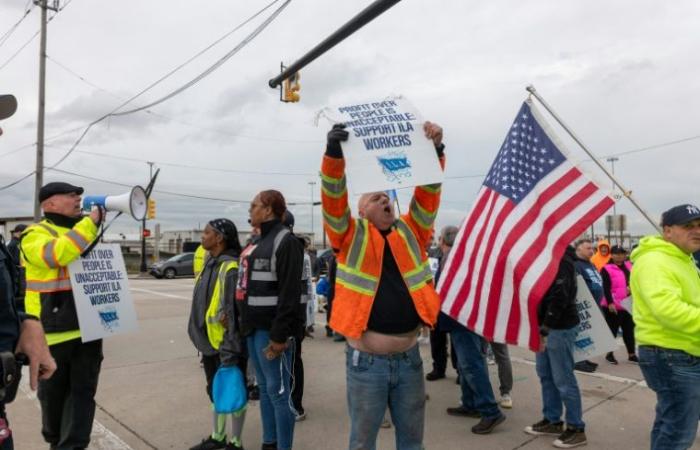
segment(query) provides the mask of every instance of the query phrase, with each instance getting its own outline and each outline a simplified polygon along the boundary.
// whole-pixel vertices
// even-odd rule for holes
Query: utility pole
[[[47,26],[47,9],[58,11],[58,0],[54,0],[52,8],[47,4],[48,0],[34,0],[34,4],[38,5],[41,10],[40,49],[39,58],[39,96],[37,126],[37,139],[36,158],[35,181],[34,214],[34,221],[37,222],[41,219],[41,209],[38,199],[38,195],[43,183],[44,147],[45,100],[46,62]]]
[[[314,192],[316,183],[315,181],[311,181],[307,183],[310,185],[310,189],[311,199],[310,205],[311,211],[310,209],[311,215],[311,243],[313,247],[315,238],[314,233]]]
[[[146,229],[146,219],[145,215],[142,221],[141,248],[141,257],[140,272],[145,273],[147,272],[146,253],[146,235],[145,237]],[[153,180],[153,168],[154,162],[146,162],[149,166],[149,180]]]

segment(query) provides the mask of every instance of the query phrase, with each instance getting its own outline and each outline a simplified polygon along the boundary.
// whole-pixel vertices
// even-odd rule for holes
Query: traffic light
[[[288,78],[284,80],[283,85],[283,102],[298,102],[300,99],[300,73],[296,72]]]
[[[156,203],[154,199],[148,199],[147,219],[155,219],[156,217]]]

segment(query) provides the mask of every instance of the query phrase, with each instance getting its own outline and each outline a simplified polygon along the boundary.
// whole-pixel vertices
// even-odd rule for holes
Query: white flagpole
[[[631,191],[627,190],[607,169],[604,165],[585,145],[554,111],[549,105],[538,93],[533,85],[530,85],[525,88],[529,93],[535,97],[549,113],[596,164],[612,181],[622,192],[623,194],[660,234],[662,232],[661,228],[637,202],[632,196]]]

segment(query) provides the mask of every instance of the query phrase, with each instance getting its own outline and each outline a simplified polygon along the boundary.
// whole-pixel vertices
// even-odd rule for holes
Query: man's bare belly
[[[348,344],[353,348],[367,353],[383,355],[394,353],[399,353],[407,351],[416,344],[420,327],[408,333],[397,335],[392,335],[384,334],[368,330],[362,335],[360,339],[352,339],[348,338]]]

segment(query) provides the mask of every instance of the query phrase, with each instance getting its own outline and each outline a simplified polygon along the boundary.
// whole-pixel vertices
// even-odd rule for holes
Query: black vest
[[[277,224],[264,238],[259,241],[256,248],[248,257],[247,289],[245,301],[246,305],[249,309],[260,309],[276,310],[279,298],[279,288],[276,270],[276,253],[283,238],[290,233],[289,229],[281,224]]]

